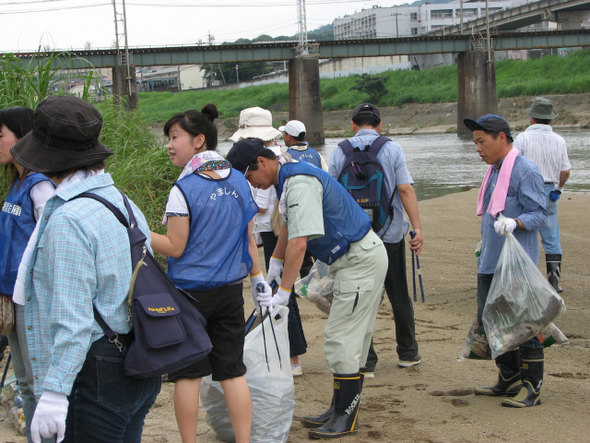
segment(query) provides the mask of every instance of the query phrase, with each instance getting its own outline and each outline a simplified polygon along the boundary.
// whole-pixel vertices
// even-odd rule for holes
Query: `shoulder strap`
[[[74,197],[73,199],[82,198],[89,198],[97,201],[101,203],[114,214],[117,219],[127,228],[129,228],[131,223],[132,227],[137,225],[136,220],[128,200],[125,194],[121,192],[125,206],[128,212],[130,222],[128,222],[122,212],[113,204],[104,198],[92,193],[85,192]],[[94,318],[99,324],[110,341],[116,344],[121,351],[124,351],[125,349],[118,339],[118,334],[113,331],[108,325],[98,311],[93,302],[93,310]]]
[[[342,150],[347,159],[353,152],[354,148],[348,139],[344,139],[346,140],[341,141],[338,145]]]
[[[131,221],[131,225],[136,225],[136,221],[127,198],[125,194],[121,193],[124,201],[125,206],[129,214],[129,222],[125,217],[121,211],[114,205],[109,201],[95,194],[86,192],[78,195],[72,199],[83,198],[90,198],[100,202],[112,212],[119,221],[119,222],[129,229]]]
[[[374,140],[374,141],[369,148],[375,156],[377,156],[380,150],[383,146],[383,145],[389,141],[392,141],[388,138],[383,136],[379,136],[378,138]]]

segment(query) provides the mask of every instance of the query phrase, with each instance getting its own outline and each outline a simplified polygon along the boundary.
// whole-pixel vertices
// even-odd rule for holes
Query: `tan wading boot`
[[[481,387],[474,390],[475,395],[502,396],[514,396],[518,394],[522,386],[520,370],[520,350],[510,351],[497,357],[495,361],[499,369],[499,375],[497,385],[490,387]]]
[[[328,422],[331,418],[334,412],[334,396],[333,396],[330,407],[323,413],[317,416],[306,416],[301,419],[302,423],[305,427],[312,428],[316,428],[321,426]],[[361,392],[363,386],[365,369],[361,367],[360,374]]]
[[[310,430],[308,436],[313,439],[328,438],[337,438],[358,432],[358,426],[357,422],[361,390],[360,373],[354,374],[334,374],[334,411],[329,421],[320,427]]]
[[[544,352],[542,347],[538,348],[522,348],[522,357],[521,378],[523,384],[519,393],[513,398],[502,401],[501,405],[506,407],[521,408],[539,405],[541,404],[540,391],[543,380],[544,358]]]
[[[561,274],[561,266],[562,254],[546,254],[546,263],[548,279],[549,282],[555,290],[555,291],[559,293],[563,292],[563,289],[559,285]]]

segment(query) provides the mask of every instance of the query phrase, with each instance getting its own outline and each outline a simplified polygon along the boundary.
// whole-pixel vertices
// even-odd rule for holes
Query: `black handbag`
[[[176,287],[145,245],[146,237],[139,227],[127,197],[121,192],[129,217],[129,223],[118,208],[103,198],[91,193],[82,193],[74,198],[89,198],[99,201],[108,208],[127,229],[131,248],[132,274],[128,299],[133,339],[127,349],[117,340],[117,335],[106,323],[94,306],[94,316],[111,342],[115,343],[125,356],[124,369],[126,375],[140,379],[158,376],[184,368],[204,358],[213,348],[205,329],[206,320],[192,303],[196,300],[181,289]]]

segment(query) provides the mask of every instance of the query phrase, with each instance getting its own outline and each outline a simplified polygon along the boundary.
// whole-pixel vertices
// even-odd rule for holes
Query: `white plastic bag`
[[[565,312],[565,304],[561,298],[538,269],[513,234],[508,233],[495,270],[482,318],[493,359],[504,353],[515,349],[521,344],[534,337],[549,326],[553,321]]]
[[[263,323],[266,342],[266,353],[268,357],[268,368],[265,355],[262,325],[258,326],[246,336],[244,348],[244,362],[247,368],[246,379],[251,393],[253,408],[251,442],[262,443],[286,443],[289,433],[295,408],[293,377],[291,371],[287,323],[289,309],[282,306],[274,309],[272,316],[267,316]],[[206,412],[206,421],[222,441],[234,443],[235,439],[221,385],[211,380],[211,375],[203,379],[201,389],[201,405]],[[276,335],[281,361],[279,361],[274,335]],[[275,334],[273,335],[270,322],[272,317]]]
[[[333,298],[333,288],[334,280],[330,273],[329,265],[319,260],[316,260],[308,275],[295,283],[295,291],[298,296],[314,303],[324,313],[329,314]]]

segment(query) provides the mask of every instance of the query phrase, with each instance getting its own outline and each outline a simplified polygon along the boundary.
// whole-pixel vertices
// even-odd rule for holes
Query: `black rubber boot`
[[[357,432],[358,428],[357,420],[360,401],[361,387],[361,377],[360,372],[353,374],[334,374],[334,412],[329,421],[320,427],[309,431],[309,437],[314,439],[325,438],[336,438]]]
[[[514,350],[501,355],[495,359],[496,364],[499,369],[499,375],[497,385],[490,387],[485,387],[475,388],[475,395],[502,396],[514,396],[518,394],[522,386],[520,370],[521,363],[520,350]]]
[[[563,290],[559,285],[561,274],[561,268],[562,254],[546,254],[546,259],[547,273],[549,282],[556,291],[556,292],[561,293]]]
[[[538,348],[522,348],[522,358],[521,377],[523,385],[519,393],[513,398],[502,401],[501,405],[506,407],[521,408],[535,406],[541,404],[540,391],[543,380],[544,360],[544,352],[542,347]]]
[[[312,428],[316,428],[321,426],[328,422],[332,416],[334,412],[334,396],[333,396],[330,407],[323,413],[317,416],[307,416],[302,418],[302,423],[305,427]],[[360,369],[360,376],[361,392],[364,380],[365,368]]]

